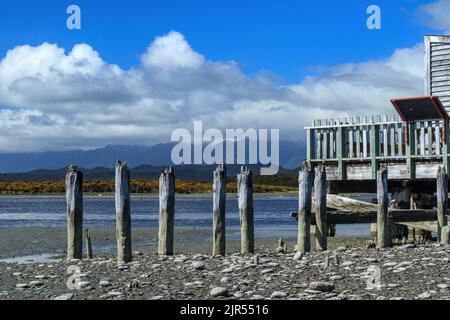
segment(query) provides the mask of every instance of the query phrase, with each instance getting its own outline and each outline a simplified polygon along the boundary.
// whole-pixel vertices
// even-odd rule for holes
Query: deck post
[[[307,131],[307,158],[308,160],[312,160],[314,157],[314,147],[316,135],[315,136],[315,131],[314,129],[308,128]]]
[[[247,168],[248,167],[241,167],[241,172],[237,176],[238,198],[239,211],[240,215],[241,235],[241,253],[244,254],[254,253],[254,220],[253,197],[253,176],[252,171]]]
[[[225,256],[226,252],[225,223],[226,190],[226,166],[222,164],[217,167],[213,174],[214,179],[213,184],[213,249],[212,256]]]
[[[377,176],[377,198],[378,202],[377,223],[377,246],[379,249],[391,247],[392,245],[392,239],[390,234],[389,221],[389,214],[388,207],[389,203],[388,192],[388,172],[387,168],[383,168],[378,171]]]
[[[83,181],[83,173],[77,170],[77,166],[73,165],[70,165],[67,172],[65,180],[67,211],[67,260],[76,259],[82,259],[83,226],[83,193],[82,189]]]
[[[316,170],[314,185],[315,203],[315,211],[316,225],[315,230],[316,246],[316,250],[321,251],[327,251],[327,236],[328,232],[327,223],[327,203],[326,205],[327,197],[326,174],[325,166],[319,166]]]
[[[372,178],[376,180],[378,168],[378,161],[377,157],[379,156],[379,152],[380,148],[379,143],[379,126],[374,124],[371,125],[370,136],[370,154],[371,158]]]
[[[115,171],[115,196],[116,218],[116,229],[117,251],[117,259],[118,263],[127,263],[132,261],[131,225],[130,200],[130,173],[126,162],[117,161]]]
[[[407,172],[408,178],[412,180],[415,179],[415,165],[414,161],[412,157],[415,155],[416,151],[416,146],[415,131],[416,123],[414,122],[408,122],[407,125],[408,126],[407,131],[408,132],[407,136],[408,136],[406,149],[407,165]]]
[[[159,181],[159,222],[158,245],[158,255],[173,255],[174,251],[174,227],[175,205],[175,175],[172,167],[171,166],[161,174]]]
[[[345,180],[346,177],[345,172],[346,170],[343,159],[346,157],[344,157],[345,147],[345,139],[344,128],[342,127],[338,127],[337,129],[336,144],[336,155],[338,162],[338,180]]]
[[[437,184],[437,208],[438,230],[438,241],[441,241],[441,232],[443,228],[447,226],[447,217],[446,212],[448,208],[448,176],[444,167],[438,167]]]
[[[448,154],[450,150],[450,142],[449,133],[450,135],[449,126],[449,120],[444,120],[444,129],[445,135],[443,145],[443,165],[446,171],[447,173],[449,169],[449,159]]]
[[[92,249],[91,240],[89,229],[86,228],[85,230],[86,246],[86,255],[87,259],[92,259],[93,257]]]
[[[312,192],[312,186],[314,177],[310,162],[305,162],[302,170],[299,174],[299,202],[298,225],[298,232],[297,251],[304,253],[310,252],[311,250],[310,236],[311,220]]]
[[[391,200],[395,201],[395,205],[393,209],[411,209],[410,205],[411,201],[410,202],[412,192],[412,188],[409,181],[404,181],[401,186],[397,187],[393,187],[391,191]],[[391,226],[391,235],[392,239],[401,240],[401,241],[406,240],[409,234],[408,227],[406,226],[394,223],[391,220],[390,228]]]

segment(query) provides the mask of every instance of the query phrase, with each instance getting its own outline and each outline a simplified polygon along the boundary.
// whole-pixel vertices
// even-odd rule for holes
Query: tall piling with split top
[[[316,174],[314,184],[315,206],[315,211],[316,225],[315,230],[316,246],[316,250],[321,251],[327,251],[327,237],[328,233],[327,224],[327,199],[326,176],[326,171],[324,166],[320,166],[316,168]]]
[[[241,254],[255,253],[254,234],[254,219],[253,196],[253,176],[252,171],[247,168],[248,167],[241,167],[241,172],[237,176],[238,198],[238,202],[240,215],[241,237]]]
[[[302,253],[306,253],[311,251],[311,242],[310,238],[311,222],[312,193],[314,174],[311,167],[310,162],[305,162],[302,170],[299,174],[299,201],[298,224],[298,232],[297,251]]]
[[[212,256],[225,256],[226,252],[226,238],[225,217],[226,195],[226,165],[219,165],[213,174],[214,179],[213,184],[213,249]]]
[[[116,228],[117,250],[117,261],[120,263],[127,263],[132,261],[132,252],[131,229],[131,217],[130,194],[130,172],[126,162],[119,161],[116,163],[115,174],[115,196],[116,218]]]
[[[392,238],[390,230],[390,218],[389,214],[388,179],[388,172],[387,168],[381,168],[377,173],[377,198],[378,202],[377,219],[377,246],[379,249],[391,247],[392,245]]]
[[[83,227],[83,193],[82,189],[83,183],[83,173],[77,170],[77,166],[71,165],[68,169],[65,180],[67,211],[67,259],[82,259]]]
[[[158,255],[173,255],[174,251],[174,227],[175,205],[175,175],[172,167],[170,167],[161,174],[159,181],[159,218],[158,249]]]

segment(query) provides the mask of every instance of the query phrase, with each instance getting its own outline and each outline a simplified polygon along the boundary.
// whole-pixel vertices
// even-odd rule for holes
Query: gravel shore
[[[422,246],[410,245],[401,246],[386,250],[367,249],[368,239],[330,239],[330,251],[303,255],[296,254],[293,250],[294,239],[288,239],[288,253],[275,253],[276,239],[261,239],[257,241],[257,254],[245,256],[236,253],[221,257],[211,257],[207,254],[210,247],[208,243],[189,243],[189,254],[179,252],[172,257],[159,257],[149,248],[148,252],[134,252],[133,262],[119,266],[111,253],[97,254],[95,259],[67,261],[60,256],[60,260],[24,264],[10,263],[0,263],[0,299],[200,299],[246,299],[261,300],[265,299],[334,300],[371,300],[450,299],[450,274],[449,270],[450,247],[430,244]],[[230,251],[239,251],[239,242],[227,243]]]

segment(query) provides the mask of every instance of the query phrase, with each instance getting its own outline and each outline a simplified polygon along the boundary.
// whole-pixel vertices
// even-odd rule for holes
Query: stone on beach
[[[55,300],[72,300],[74,295],[71,293],[68,293],[61,295],[54,298],[52,299]]]
[[[36,287],[44,285],[45,284],[41,281],[37,280],[36,281],[32,281],[28,284],[31,286],[35,286]]]
[[[221,287],[215,287],[217,288],[213,288],[210,293],[211,297],[227,297],[229,293],[228,289]]]
[[[313,290],[323,292],[330,292],[334,290],[335,288],[335,287],[332,283],[324,282],[311,282],[309,286],[310,289]]]
[[[284,298],[288,296],[289,295],[285,292],[280,291],[276,291],[271,294],[271,296],[272,298],[277,299]]]
[[[122,292],[114,291],[110,291],[112,292],[108,292],[108,295],[112,297],[122,297],[123,295],[123,293]]]
[[[421,294],[417,297],[420,299],[430,299],[432,296],[430,292],[425,292]]]
[[[231,279],[228,277],[224,277],[220,280],[222,283],[226,283],[230,282]]]
[[[294,255],[293,259],[296,261],[301,260],[303,257],[303,253],[299,251]]]
[[[235,269],[236,268],[231,267],[229,268],[224,269],[223,268],[222,273],[233,273]]]
[[[107,280],[101,280],[99,283],[100,287],[108,287],[112,286],[112,285],[111,281]]]
[[[200,271],[205,269],[206,265],[204,261],[196,261],[192,263],[192,265],[193,269],[198,270]]]

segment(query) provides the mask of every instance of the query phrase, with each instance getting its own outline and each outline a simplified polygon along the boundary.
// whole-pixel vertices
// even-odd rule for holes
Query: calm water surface
[[[64,196],[0,196],[0,228],[11,227],[66,227],[66,205]],[[290,213],[298,209],[298,198],[294,196],[267,195],[255,196],[254,201],[255,223],[255,237],[262,237],[270,236],[279,237],[295,237],[297,233],[297,222],[290,217]],[[192,196],[176,195],[176,216],[175,221],[176,227],[212,228],[212,195],[196,195]],[[84,196],[84,226],[89,227],[115,227],[115,211],[114,196]],[[159,204],[157,195],[136,196],[132,196],[131,206],[133,227],[158,227],[158,208]],[[239,216],[236,196],[229,195],[226,202],[228,235],[232,238],[239,238]],[[337,228],[337,236],[345,236],[364,237],[370,234],[370,225],[344,225]]]

